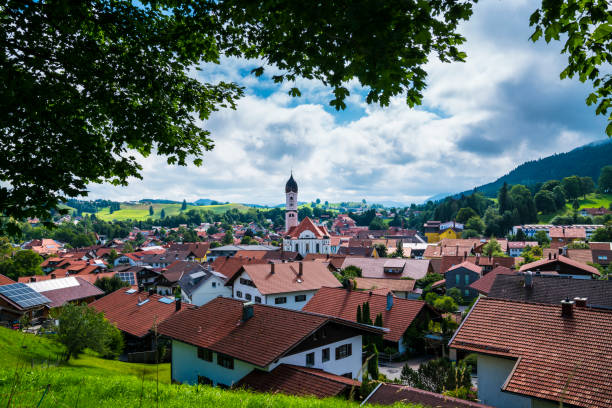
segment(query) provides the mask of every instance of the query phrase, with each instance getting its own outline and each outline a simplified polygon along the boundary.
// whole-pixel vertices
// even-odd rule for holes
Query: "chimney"
[[[36,282],[36,278],[32,276],[31,278],[30,276],[30,282]]]
[[[574,300],[576,307],[586,307],[587,305],[587,298],[585,297],[575,297]]]
[[[575,302],[570,300],[568,299],[570,298],[565,298],[567,299],[561,301],[561,313],[562,317],[569,318],[573,317],[573,307]]]
[[[242,320],[244,322],[248,320],[253,317],[254,313],[253,302],[245,302],[247,303],[243,303]]]
[[[154,288],[152,287],[151,286],[148,290],[148,295],[151,296],[154,294]]]
[[[275,263],[272,262],[271,265],[270,274],[274,274],[275,272]]]
[[[50,273],[51,279],[56,279],[56,274],[55,273],[51,273],[51,275]]]
[[[550,251],[548,254],[548,259],[551,260],[552,258],[552,254]]]
[[[299,269],[298,276],[303,276],[303,262],[300,261],[299,264]]]
[[[464,262],[467,258],[467,251],[464,251],[464,254],[463,256]]]
[[[533,275],[532,271],[528,271],[525,273],[525,277],[524,284],[525,288],[529,288],[529,289],[533,288]]]
[[[393,295],[391,291],[390,290],[387,294],[387,302],[386,310],[391,310],[393,306]]]
[[[177,312],[181,310],[181,300],[180,298],[176,298],[175,301],[175,311]]]

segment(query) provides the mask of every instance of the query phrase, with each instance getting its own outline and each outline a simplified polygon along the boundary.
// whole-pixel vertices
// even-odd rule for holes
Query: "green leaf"
[[[610,24],[602,24],[593,31],[592,37],[594,41],[598,42],[608,36],[612,34],[612,25]]]
[[[300,97],[301,95],[301,93],[299,89],[295,87],[292,87],[288,92],[290,96],[295,97]]]

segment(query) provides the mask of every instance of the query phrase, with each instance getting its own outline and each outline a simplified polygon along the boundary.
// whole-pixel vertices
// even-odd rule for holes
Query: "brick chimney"
[[[245,302],[247,303],[243,303],[242,320],[244,322],[248,320],[253,317],[254,313],[253,302]]]
[[[525,288],[529,288],[529,289],[533,288],[533,275],[532,271],[528,271],[525,273],[525,277],[524,284]]]
[[[271,264],[270,274],[274,274],[275,272],[275,264],[273,261]]]
[[[176,298],[175,301],[175,311],[177,312],[181,310],[181,300],[180,298]]]
[[[566,298],[567,299],[561,301],[561,313],[562,317],[566,318],[570,318],[573,317],[573,310],[574,304],[575,302]]]
[[[299,269],[298,276],[303,276],[303,262],[300,261],[298,264],[299,264]]]

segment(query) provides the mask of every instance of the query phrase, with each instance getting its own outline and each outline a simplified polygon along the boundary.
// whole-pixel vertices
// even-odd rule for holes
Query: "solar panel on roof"
[[[173,299],[167,297],[163,297],[159,299],[159,302],[166,304],[172,304],[174,302]]]
[[[28,308],[49,303],[51,302],[48,298],[42,295],[23,283],[17,283],[0,286],[0,293],[7,298],[18,305],[23,308]]]
[[[124,293],[131,294],[132,294],[136,292],[136,289],[130,289],[128,290]]]
[[[131,285],[135,285],[136,283],[134,276],[134,273],[130,272],[118,272],[114,275],[120,278],[119,279],[130,284]]]

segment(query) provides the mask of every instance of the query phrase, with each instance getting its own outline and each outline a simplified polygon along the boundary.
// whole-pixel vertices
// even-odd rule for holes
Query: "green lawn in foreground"
[[[160,365],[160,382],[154,381],[156,365],[132,364],[100,359],[89,353],[64,365],[46,367],[40,362],[62,352],[62,347],[45,337],[25,334],[0,327],[0,351],[2,355],[0,362],[0,407],[74,407],[78,408],[119,407],[143,407],[198,408],[203,407],[226,408],[241,407],[358,408],[360,404],[337,398],[320,399],[288,396],[276,394],[260,394],[235,390],[231,391],[205,386],[169,385],[169,364]],[[422,407],[419,405],[403,405],[396,405],[406,408]],[[147,371],[143,380],[143,367]]]

